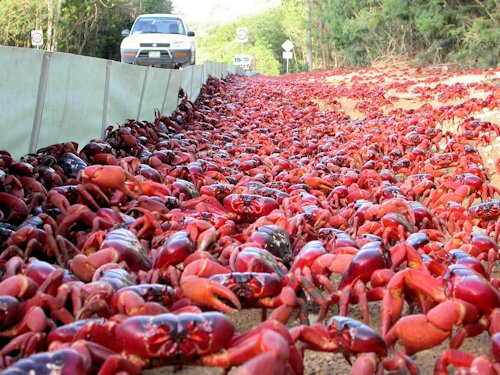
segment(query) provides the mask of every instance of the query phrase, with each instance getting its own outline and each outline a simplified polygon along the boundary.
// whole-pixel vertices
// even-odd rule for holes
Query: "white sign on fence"
[[[43,31],[41,30],[31,30],[31,40],[32,46],[42,46],[43,44]]]

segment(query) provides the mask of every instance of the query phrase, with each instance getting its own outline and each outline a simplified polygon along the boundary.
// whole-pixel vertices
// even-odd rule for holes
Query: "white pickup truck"
[[[196,61],[196,50],[194,38],[195,34],[193,31],[189,31],[185,22],[179,15],[169,14],[145,14],[138,17],[130,30],[123,30],[121,35],[125,37],[122,42],[120,50],[121,54],[121,61],[125,63],[147,66],[152,66],[176,69],[190,65],[194,65]]]

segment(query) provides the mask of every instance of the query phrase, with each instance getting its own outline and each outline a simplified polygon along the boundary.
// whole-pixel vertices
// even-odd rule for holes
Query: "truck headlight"
[[[191,47],[190,43],[186,41],[178,41],[180,42],[175,42],[172,44],[172,48],[179,49],[190,49]]]
[[[139,42],[134,39],[130,37],[127,37],[122,40],[120,47],[121,51],[133,51],[137,53],[137,52],[140,48],[140,46]]]

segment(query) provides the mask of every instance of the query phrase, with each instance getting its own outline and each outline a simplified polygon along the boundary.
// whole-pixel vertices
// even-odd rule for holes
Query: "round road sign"
[[[39,46],[43,45],[43,31],[41,30],[32,30],[31,33],[31,41],[33,46]]]
[[[248,30],[246,27],[242,27],[237,29],[237,36],[238,42],[242,42],[241,43],[249,41],[248,40]]]

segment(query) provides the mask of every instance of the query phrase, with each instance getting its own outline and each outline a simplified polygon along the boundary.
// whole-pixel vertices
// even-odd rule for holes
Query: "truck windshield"
[[[186,31],[181,20],[176,18],[154,17],[145,17],[137,19],[132,28],[131,34],[146,33],[152,33],[175,34],[186,34]]]

